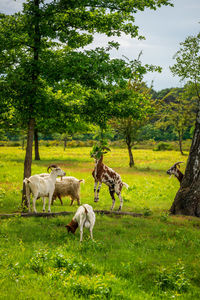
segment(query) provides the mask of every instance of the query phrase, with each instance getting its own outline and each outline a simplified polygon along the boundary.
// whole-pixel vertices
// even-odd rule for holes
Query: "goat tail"
[[[30,182],[28,178],[26,178],[22,181],[26,184],[25,185],[29,183]]]
[[[29,184],[30,182],[28,178],[25,178],[23,181],[25,185],[26,195],[27,196],[31,195],[30,194],[30,189]]]
[[[85,184],[85,180],[83,179],[79,180],[79,183],[83,182],[81,183]]]
[[[124,186],[128,189],[129,187],[129,185],[124,182],[122,182]]]
[[[86,215],[88,212],[88,211],[84,205],[83,206],[85,210]]]

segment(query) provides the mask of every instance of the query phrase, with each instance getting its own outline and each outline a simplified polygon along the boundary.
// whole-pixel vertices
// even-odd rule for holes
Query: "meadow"
[[[72,216],[46,217],[37,217],[23,218],[19,216],[4,219],[0,218],[0,299],[174,299],[200,299],[200,289],[199,251],[200,243],[200,219],[182,216],[170,216],[168,212],[179,186],[178,180],[174,176],[170,179],[166,172],[175,161],[187,161],[187,156],[182,156],[176,151],[133,150],[136,166],[129,169],[127,149],[114,149],[104,157],[104,162],[117,171],[129,186],[127,191],[124,187],[122,193],[124,201],[123,211],[142,213],[142,217],[97,215],[94,230],[94,241],[89,240],[89,231],[84,230],[83,243],[79,244],[79,230],[76,235],[68,234],[64,226],[71,220]],[[112,202],[107,187],[102,185],[99,203],[93,203],[93,179],[91,173],[95,164],[89,154],[92,148],[69,148],[65,151],[60,147],[48,147],[42,146],[40,150],[41,161],[33,161],[32,168],[32,174],[46,172],[47,166],[51,163],[57,163],[70,176],[74,176],[80,179],[85,179],[85,184],[81,184],[81,202],[90,204],[95,209],[109,210]],[[16,147],[0,147],[0,213],[9,213],[21,211],[21,194],[23,175],[23,165],[25,152],[21,149]],[[70,207],[70,199],[65,197],[63,207],[57,199],[52,207],[52,212],[65,211],[75,212],[77,208],[76,204]],[[37,200],[37,211],[42,212],[42,200]],[[119,206],[119,201],[116,196],[115,211]],[[184,173],[184,164],[181,169]]]

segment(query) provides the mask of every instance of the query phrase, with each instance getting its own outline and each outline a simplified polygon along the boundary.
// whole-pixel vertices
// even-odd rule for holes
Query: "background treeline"
[[[180,94],[185,92],[183,88],[167,88],[159,91],[151,90],[152,104],[155,112],[148,116],[148,121],[146,124],[139,126],[134,141],[136,145],[141,145],[142,148],[143,141],[149,141],[148,148],[156,144],[152,141],[158,142],[163,141],[178,141],[179,137],[175,123],[171,122],[169,115],[173,116],[174,114],[177,119],[179,111],[175,109],[175,105],[182,106],[189,111],[191,121],[186,123],[182,135],[182,140],[185,141],[192,138],[194,129],[194,119],[196,111],[195,102],[192,104],[191,98],[193,98],[192,94],[185,95],[184,104],[178,103]],[[83,129],[77,128],[77,132],[62,134],[58,132],[44,132],[42,133],[38,132],[38,138],[41,144],[46,146],[55,145],[53,146],[60,145],[66,140],[66,146],[70,147],[85,146],[92,146],[94,142],[99,140],[101,136],[98,126],[91,127]],[[26,132],[15,126],[8,128],[2,128],[0,131],[0,146],[22,146],[23,148],[26,141]],[[120,132],[111,126],[108,126],[104,132],[104,137],[108,139],[114,146],[118,145],[123,148],[123,137]],[[179,118],[184,118],[183,114],[181,111]],[[167,119],[163,120],[163,114]],[[174,143],[170,144],[174,146]],[[167,112],[168,116],[166,116]]]

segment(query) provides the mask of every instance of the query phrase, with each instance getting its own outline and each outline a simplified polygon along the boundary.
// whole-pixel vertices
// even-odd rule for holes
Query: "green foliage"
[[[189,281],[186,274],[185,267],[181,261],[179,261],[179,262],[169,268],[161,267],[159,271],[158,272],[158,278],[156,279],[156,283],[160,290],[174,290],[178,292],[179,293],[185,292],[189,289],[190,285]]]
[[[186,79],[193,83],[197,93],[199,96],[199,89],[198,85],[200,82],[199,66],[200,48],[200,33],[199,33],[195,36],[188,36],[185,40],[184,42],[180,43],[180,48],[174,56],[174,59],[176,59],[176,63],[170,68],[172,72],[174,75],[178,75],[182,80]]]
[[[152,209],[146,208],[144,208],[143,213],[144,216],[147,217],[152,215],[154,213],[150,210]]]
[[[109,43],[106,49],[98,48],[94,50],[80,51],[80,48],[90,44],[93,40],[93,34],[97,32],[112,36],[119,36],[123,33],[136,37],[139,35],[133,14],[146,8],[155,9],[163,5],[171,5],[171,1],[163,0],[158,2],[154,0],[150,3],[146,0],[141,4],[130,1],[124,1],[118,4],[113,1],[93,3],[88,1],[73,3],[62,0],[45,3],[41,0],[37,1],[24,1],[22,12],[12,15],[1,14],[0,23],[0,38],[1,42],[0,49],[0,70],[1,78],[0,82],[1,108],[1,120],[10,119],[11,123],[17,123],[19,127],[26,128],[30,118],[34,118],[39,131],[52,129],[55,125],[62,132],[66,125],[73,129],[78,123],[77,119],[81,112],[81,106],[87,98],[92,102],[96,99],[106,101],[105,93],[101,94],[101,90],[108,89],[117,84],[118,86],[130,76],[130,67],[121,59],[110,59],[109,52],[113,47],[117,48],[118,44],[113,42]],[[96,110],[95,104],[92,110],[91,116]],[[101,126],[107,118],[102,118]]]
[[[173,150],[172,149],[172,147],[169,143],[159,142],[153,150],[156,151]]]
[[[196,101],[193,98],[193,93],[191,92],[191,88],[188,84],[182,89],[171,89],[169,93],[164,96],[164,98],[157,102],[158,106],[158,110],[156,115],[158,119],[156,122],[156,127],[164,129],[169,129],[170,127],[177,137],[179,141],[180,149],[181,154],[182,152],[182,142],[185,132],[194,124],[195,120],[197,105]]]
[[[102,155],[107,153],[108,151],[112,151],[108,148],[107,144],[108,145],[107,141],[103,140],[105,141],[102,141],[98,144],[94,145],[90,153],[90,156],[95,158],[96,159],[100,159]]]

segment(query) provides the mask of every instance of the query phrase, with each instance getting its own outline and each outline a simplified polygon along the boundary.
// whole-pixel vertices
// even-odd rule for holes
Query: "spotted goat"
[[[167,172],[168,175],[173,175],[178,179],[181,184],[182,181],[184,176],[182,172],[179,170],[180,166],[181,163],[184,163],[182,162],[176,162]]]
[[[94,186],[94,202],[98,202],[99,200],[99,193],[103,182],[104,183],[109,187],[109,189],[110,195],[112,199],[112,205],[111,209],[112,211],[115,205],[115,192],[119,198],[120,202],[119,211],[122,209],[123,203],[123,199],[121,195],[121,191],[124,185],[128,190],[128,186],[129,187],[126,183],[122,182],[120,175],[112,169],[104,164],[103,163],[103,154],[107,154],[106,153],[111,150],[108,147],[94,146],[93,149],[90,154],[95,160],[95,167],[92,173],[93,176],[95,181]]]

